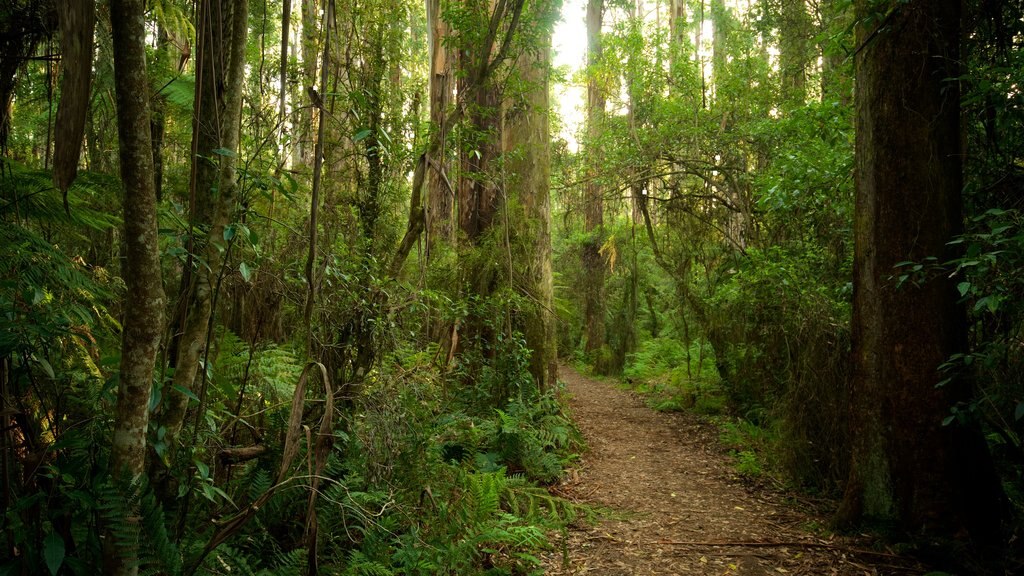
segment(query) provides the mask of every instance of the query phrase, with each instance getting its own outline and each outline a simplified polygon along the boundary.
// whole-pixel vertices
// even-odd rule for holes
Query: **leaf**
[[[233,158],[237,157],[237,154],[233,151],[229,149],[223,148],[217,148],[211,151],[211,152],[218,155]]]
[[[51,365],[46,359],[42,358],[36,358],[36,360],[40,365],[43,370],[47,375],[51,379],[55,379],[55,374],[54,370]]]
[[[173,389],[193,400],[199,403],[199,398],[191,391],[184,387],[180,385],[174,385]]]
[[[47,536],[44,541],[43,555],[51,576],[56,576],[63,563],[65,555],[65,544],[62,538],[54,532],[50,532]]]
[[[196,459],[194,462],[197,468],[200,478],[205,479],[209,478],[209,472],[210,474],[209,466],[200,460]]]
[[[1024,402],[1018,402],[1015,411],[1014,417],[1016,422],[1024,418]]]
[[[236,226],[232,224],[224,228],[223,235],[224,240],[230,242],[235,236],[237,231]]]
[[[249,284],[251,277],[251,269],[246,262],[242,261],[239,266],[239,271],[245,281]]]
[[[369,129],[363,129],[355,134],[353,137],[353,141],[358,142],[368,137],[373,132]]]
[[[956,417],[955,413],[954,415],[947,416],[947,417],[943,419],[942,424],[943,426],[947,426],[951,424],[954,420]]]
[[[961,297],[966,296],[969,291],[971,287],[971,282],[960,282],[957,286],[957,288],[961,296]]]

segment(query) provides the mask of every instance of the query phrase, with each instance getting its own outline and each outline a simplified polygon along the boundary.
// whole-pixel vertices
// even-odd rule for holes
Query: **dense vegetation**
[[[197,0],[0,0],[0,418],[2,574],[298,574],[518,574],[536,571],[549,537],[583,512],[547,491],[583,447],[558,395],[556,357],[635,386],[660,410],[697,410],[718,422],[742,472],[836,499],[838,526],[870,526],[902,540],[957,542],[945,562],[963,571],[994,570],[1014,556],[1024,495],[1022,160],[1024,4],[1018,1],[589,0],[586,4],[587,61],[575,72],[551,66],[551,35],[557,19],[583,21],[585,4],[552,0]],[[587,88],[577,133],[560,132],[549,97],[554,79]]]

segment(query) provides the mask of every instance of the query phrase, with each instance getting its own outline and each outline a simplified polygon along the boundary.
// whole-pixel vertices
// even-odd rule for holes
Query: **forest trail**
[[[560,376],[566,383],[572,415],[590,447],[577,470],[572,470],[556,491],[572,501],[609,510],[595,526],[579,521],[564,538],[555,536],[555,551],[547,559],[547,575],[639,575],[700,574],[757,576],[786,574],[845,575],[922,574],[921,568],[913,562],[884,553],[863,551],[864,543],[842,538],[822,539],[805,528],[825,521],[784,502],[782,495],[745,484],[716,440],[717,431],[691,414],[655,413],[638,397],[611,384],[584,377],[571,368],[562,365]]]

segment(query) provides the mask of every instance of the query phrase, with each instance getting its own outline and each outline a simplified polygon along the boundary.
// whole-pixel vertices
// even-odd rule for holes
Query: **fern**
[[[394,576],[395,572],[389,567],[377,561],[372,560],[368,557],[358,550],[353,550],[349,556],[349,564],[344,574],[348,576]]]
[[[113,539],[115,548],[122,559],[133,562],[142,575],[158,574],[176,576],[182,573],[182,558],[180,550],[169,538],[163,511],[153,494],[144,481],[135,483],[121,482],[103,482],[97,487],[98,501],[97,509],[109,535]]]

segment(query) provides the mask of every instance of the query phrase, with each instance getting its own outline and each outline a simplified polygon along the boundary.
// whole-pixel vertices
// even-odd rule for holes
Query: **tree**
[[[505,118],[506,124],[502,147],[507,157],[507,173],[511,176],[506,188],[516,194],[524,209],[527,222],[530,228],[527,253],[529,261],[525,263],[525,290],[532,301],[525,319],[523,332],[531,354],[530,371],[541,391],[549,390],[557,380],[557,356],[553,294],[553,279],[551,241],[549,88],[548,82],[551,38],[550,25],[553,2],[545,1],[533,6],[536,25],[532,46],[527,46],[516,62],[516,71],[527,88],[520,101],[513,103]]]
[[[235,164],[240,150],[239,146],[246,40],[248,29],[248,0],[240,0],[224,3],[207,0],[200,5],[196,114],[193,127],[193,146],[191,194],[191,262],[196,268],[184,270],[178,298],[181,326],[177,341],[173,379],[163,388],[160,424],[166,431],[164,438],[171,455],[184,424],[190,396],[203,396],[203,392],[194,388],[209,340],[215,291],[233,232],[228,227],[235,215],[238,193]]]
[[[779,49],[780,53],[781,94],[784,105],[791,109],[803,105],[806,98],[806,70],[809,58],[808,45],[811,33],[811,22],[805,0],[782,0],[781,12]]]
[[[596,168],[592,168],[585,185],[584,209],[585,231],[589,236],[582,248],[581,257],[584,298],[585,350],[597,363],[597,369],[602,372],[608,369],[600,359],[592,357],[595,353],[600,354],[605,342],[604,263],[601,251],[603,240],[603,191],[598,181],[599,173]],[[605,101],[597,69],[601,56],[601,34],[604,0],[589,0],[587,8],[587,27],[588,45],[587,62],[589,69],[587,87],[587,130],[591,162],[596,162],[600,155],[598,150],[594,149],[599,137],[604,114]]]
[[[155,364],[162,334],[165,302],[159,253],[156,200],[148,102],[150,90],[146,69],[145,0],[112,0],[111,19],[115,59],[115,79],[121,176],[123,185],[123,204],[126,253],[126,305],[123,326],[120,372],[111,455],[111,471],[115,479],[139,480],[144,471],[150,400]],[[106,539],[105,565],[108,575],[129,575],[137,573],[137,568],[110,537]]]
[[[455,192],[449,180],[446,147],[448,136],[445,120],[452,97],[452,88],[451,49],[446,44],[450,34],[449,27],[441,15],[441,0],[427,0],[428,44],[430,59],[429,94],[429,110],[431,129],[438,132],[439,148],[428,158],[427,209],[427,251],[428,259],[432,254],[437,241],[451,242],[453,238],[452,216]]]
[[[947,261],[953,255],[948,243],[961,228],[961,165],[958,85],[949,79],[958,77],[959,1],[914,0],[907,2],[858,2],[859,29],[856,68],[856,188],[853,337],[852,421],[853,455],[840,520],[848,523],[865,518],[895,521],[911,532],[952,536],[966,530],[975,536],[991,533],[998,524],[1000,493],[984,442],[978,430],[968,422],[948,419],[952,407],[970,396],[970,384],[959,374],[946,379],[938,367],[965,348],[965,318],[954,283],[946,274],[897,276],[902,262]]]

